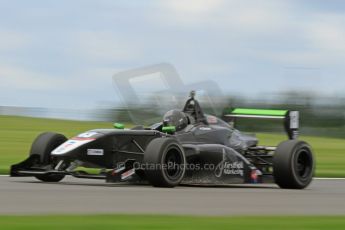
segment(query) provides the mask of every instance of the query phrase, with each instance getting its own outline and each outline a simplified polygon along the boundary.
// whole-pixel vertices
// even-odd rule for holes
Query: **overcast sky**
[[[102,102],[120,101],[112,85],[112,75],[120,71],[164,62],[172,64],[177,70],[185,84],[191,84],[199,81],[212,80],[218,84],[224,93],[239,92],[245,95],[255,95],[260,93],[279,92],[292,89],[314,91],[331,95],[342,94],[345,90],[345,0],[291,0],[287,1],[271,0],[163,0],[159,1],[67,0],[52,1],[40,0],[0,0],[0,105],[79,108],[95,108]]]

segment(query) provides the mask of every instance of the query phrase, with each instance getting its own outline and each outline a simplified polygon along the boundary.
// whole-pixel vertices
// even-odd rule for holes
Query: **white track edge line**
[[[321,180],[345,180],[345,178],[328,178],[324,177],[326,178],[319,177],[315,177],[312,179]],[[0,175],[0,177],[9,177],[9,175]]]
[[[322,178],[318,177],[316,177],[313,179],[320,180],[345,180],[345,178],[324,178],[320,177]]]

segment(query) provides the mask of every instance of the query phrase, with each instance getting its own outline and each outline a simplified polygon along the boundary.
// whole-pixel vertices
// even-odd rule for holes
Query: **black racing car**
[[[311,148],[306,142],[298,140],[299,116],[298,111],[240,109],[240,108],[228,110],[221,119],[211,115],[204,114],[193,92],[182,110],[172,110],[166,113],[162,122],[155,124],[148,128],[142,126],[126,129],[121,124],[115,123],[113,129],[95,129],[81,134],[68,140],[64,135],[50,132],[43,133],[36,138],[32,145],[28,159],[11,167],[11,176],[15,177],[26,176],[33,176],[44,182],[58,182],[68,175],[81,178],[104,179],[108,182],[122,182],[149,183],[154,186],[161,187],[173,187],[180,184],[215,185],[250,183],[267,183],[274,182],[282,188],[302,189],[308,186],[312,180],[315,164]],[[289,139],[281,143],[276,147],[258,145],[258,140],[255,136],[244,134],[232,127],[237,118],[257,118],[282,119]],[[101,168],[97,174],[88,172],[85,168]]]

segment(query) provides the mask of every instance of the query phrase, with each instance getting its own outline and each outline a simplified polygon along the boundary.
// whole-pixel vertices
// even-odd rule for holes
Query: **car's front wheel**
[[[155,187],[174,187],[178,185],[182,180],[184,176],[186,168],[186,160],[184,150],[176,140],[172,138],[158,138],[151,141],[147,147],[145,151],[143,163],[145,164],[145,172],[147,180]]]
[[[67,140],[67,139],[64,135],[55,133],[47,132],[41,134],[37,137],[33,143],[30,151],[30,155],[35,155],[39,156],[39,162],[37,162],[41,165],[53,165],[54,167],[54,162],[52,161],[51,154],[52,151]],[[65,176],[66,175],[54,174],[49,174],[45,175],[36,175],[35,177],[40,180],[46,182],[58,182],[62,180]]]

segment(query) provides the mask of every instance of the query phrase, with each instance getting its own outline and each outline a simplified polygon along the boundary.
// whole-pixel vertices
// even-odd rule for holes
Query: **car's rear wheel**
[[[180,145],[175,139],[169,138],[158,138],[151,141],[147,147],[145,153],[143,162],[145,165],[145,172],[147,180],[155,187],[174,187],[178,185],[182,180],[184,176],[186,168],[186,161],[185,154],[182,147]]]
[[[41,134],[36,138],[31,147],[30,154],[31,155],[35,155],[39,156],[39,160],[38,164],[43,165],[43,166],[50,165],[54,166],[55,162],[53,162],[53,160],[51,156],[51,152],[56,148],[67,140],[67,139],[64,135],[55,133],[47,132]],[[34,176],[38,179],[45,182],[58,182],[62,180],[65,176],[66,175],[54,174],[49,174],[45,175],[40,175]]]
[[[288,140],[290,141],[285,141],[278,145],[278,146],[273,157],[273,174],[275,181],[281,188],[296,189],[302,189],[306,187],[311,183],[313,176],[315,168],[315,162],[311,148],[306,142],[295,140]]]

